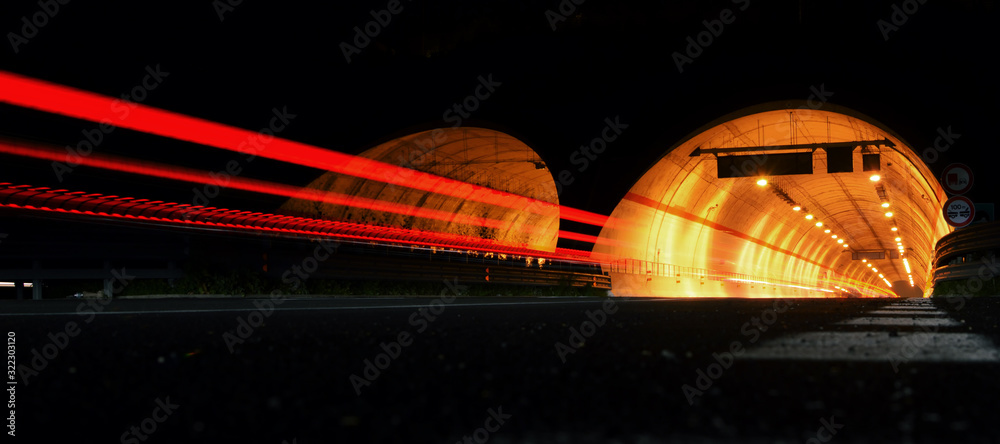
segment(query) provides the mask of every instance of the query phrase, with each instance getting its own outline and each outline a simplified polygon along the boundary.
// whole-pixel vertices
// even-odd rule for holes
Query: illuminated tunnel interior
[[[632,187],[612,213],[611,220],[627,220],[631,225],[608,223],[599,237],[619,242],[596,243],[594,253],[619,258],[607,266],[617,295],[702,296],[920,296],[928,279],[935,242],[950,231],[940,211],[946,198],[943,188],[912,148],[891,130],[849,109],[826,107],[821,111],[784,103],[763,105],[720,118],[669,149]]]
[[[462,223],[458,221],[414,217],[401,212],[393,213],[301,199],[291,199],[280,208],[280,212],[318,218],[439,232],[494,240],[549,252],[555,251],[559,225],[559,210],[557,206],[539,207],[534,211],[504,207],[392,184],[382,181],[328,172],[313,180],[306,188],[333,192],[361,199],[373,199],[397,205],[446,212],[455,216],[471,216],[500,221],[499,228]],[[388,170],[385,174],[404,174],[416,170],[558,205],[554,180],[540,157],[524,143],[508,135],[488,129],[462,127],[421,132],[387,142],[365,151],[357,156],[409,168],[405,170]]]

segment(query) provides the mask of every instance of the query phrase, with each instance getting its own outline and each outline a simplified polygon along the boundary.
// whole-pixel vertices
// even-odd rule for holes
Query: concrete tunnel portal
[[[630,188],[601,230],[592,254],[606,262],[615,295],[650,296],[920,296],[927,285],[935,242],[951,230],[940,211],[946,196],[940,184],[918,155],[901,137],[876,121],[851,110],[827,105],[821,110],[783,103],[761,105],[724,116],[696,131],[672,147]],[[481,128],[452,128],[421,132],[386,142],[359,154],[364,157],[558,204],[555,180],[538,154],[524,143],[502,132]],[[555,212],[527,212],[326,172],[306,187],[463,216],[483,217],[503,221],[507,229],[487,229],[455,220],[435,219],[292,199],[280,208],[283,212],[457,234],[526,246],[543,251],[555,251],[559,232],[559,215]]]
[[[621,259],[607,267],[617,295],[679,296],[920,296],[927,284],[935,242],[950,231],[940,210],[947,197],[940,184],[915,151],[891,130],[865,116],[845,108],[825,106],[822,111],[785,103],[756,106],[719,118],[670,148],[631,188],[610,216],[628,222],[604,227],[599,237],[615,242],[596,243],[594,253]]]

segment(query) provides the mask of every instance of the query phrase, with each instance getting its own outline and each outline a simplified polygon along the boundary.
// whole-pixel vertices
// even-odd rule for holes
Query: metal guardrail
[[[687,277],[718,281],[729,279],[754,280],[766,279],[751,275],[739,273],[717,271],[693,267],[686,267],[663,263],[632,259],[621,259],[611,262],[610,267],[612,272],[632,274],[643,274],[661,277]]]
[[[947,266],[971,262],[979,257],[988,256],[990,251],[996,253],[1000,248],[1000,221],[982,224],[974,225],[958,230],[943,237],[937,242],[934,257],[934,265],[935,269]]]
[[[589,287],[611,290],[611,278],[602,273],[599,266],[592,264],[584,264],[550,260],[540,264],[537,259],[523,256],[488,254],[462,250],[417,248],[401,246],[355,244],[343,247],[315,273],[315,277],[341,279],[370,279],[404,281],[439,281],[443,278],[455,278],[464,283]]]
[[[941,238],[936,245],[933,264],[934,266],[932,282],[935,295],[956,293],[967,294],[997,294],[998,282],[1000,278],[1000,260],[1000,221],[974,225],[958,230]]]

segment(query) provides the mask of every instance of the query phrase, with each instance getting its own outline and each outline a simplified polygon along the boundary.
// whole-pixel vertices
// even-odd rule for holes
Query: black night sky
[[[66,2],[50,15],[37,0],[3,2],[0,25],[6,36],[0,52],[0,69],[117,97],[141,84],[148,68],[166,73],[156,88],[144,93],[144,104],[253,130],[265,127],[276,107],[296,115],[281,137],[355,154],[382,142],[421,130],[452,125],[445,112],[474,92],[481,75],[501,84],[462,124],[503,130],[537,150],[554,173],[571,168],[575,179],[562,196],[563,204],[608,214],[634,181],[670,147],[700,127],[730,112],[765,102],[808,99],[815,87],[831,93],[829,102],[855,109],[890,127],[921,152],[932,145],[940,127],[962,136],[930,166],[938,174],[949,162],[968,162],[977,176],[970,198],[993,203],[996,180],[989,152],[993,150],[998,98],[994,62],[997,39],[995,2],[967,0],[809,2],[756,0],[664,2],[561,1],[567,19],[555,22],[559,1],[382,1],[317,3],[300,1],[227,0],[188,2]],[[184,202],[191,201],[192,185],[79,168],[58,180],[49,163],[1,156],[0,181]],[[215,171],[223,169],[234,153],[118,129],[104,138],[97,151]],[[76,144],[90,124],[4,105],[0,107],[0,134],[59,145]],[[583,172],[570,163],[570,153],[600,134],[605,119],[617,117],[629,128]],[[244,176],[304,186],[319,173],[306,168],[259,159],[245,165]],[[680,72],[672,54],[686,52],[687,42],[723,15],[731,21]],[[227,190],[217,204],[271,212],[282,200]],[[346,60],[342,43],[354,45],[356,27],[378,29],[369,43]],[[372,14],[392,7],[387,24],[374,27]],[[45,24],[32,34],[24,21],[36,19]]]

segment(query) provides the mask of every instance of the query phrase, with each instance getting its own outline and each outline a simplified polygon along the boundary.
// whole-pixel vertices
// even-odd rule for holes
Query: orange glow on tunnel
[[[624,242],[617,245],[607,242],[595,244],[594,252],[614,258],[606,270],[610,273],[615,294],[642,296],[770,296],[809,297],[920,296],[929,273],[935,241],[950,231],[939,209],[947,197],[931,171],[899,136],[875,121],[851,110],[830,106],[821,110],[789,107],[785,104],[765,104],[720,118],[676,144],[634,184],[610,217],[631,222],[632,226],[607,224],[598,237]],[[745,172],[767,167],[771,153],[809,159],[812,166],[798,164],[793,172],[778,174],[721,174],[718,169],[741,162]],[[878,175],[864,169],[862,154],[878,154]],[[896,235],[907,238],[906,264],[896,258]],[[913,278],[915,287],[901,290],[895,283]],[[828,155],[839,148],[836,168]],[[892,202],[893,213],[887,213],[881,203]],[[866,270],[880,269],[882,277]],[[872,147],[870,141],[885,141]]]

